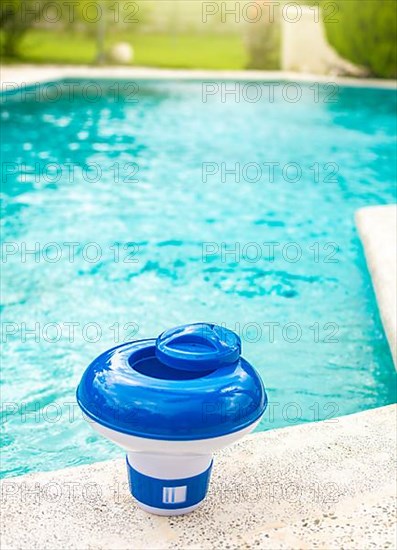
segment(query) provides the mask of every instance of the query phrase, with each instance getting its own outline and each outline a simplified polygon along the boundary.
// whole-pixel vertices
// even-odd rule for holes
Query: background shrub
[[[397,25],[396,0],[338,0],[332,2],[339,7],[333,18],[338,22],[325,22],[325,26],[329,43],[335,48],[340,55],[356,64],[366,67],[376,77],[393,78],[397,76],[397,59],[396,50],[397,34],[396,29]]]

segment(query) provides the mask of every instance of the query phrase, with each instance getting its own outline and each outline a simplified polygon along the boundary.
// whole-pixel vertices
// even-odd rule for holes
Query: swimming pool
[[[2,97],[3,262],[2,315],[3,363],[2,393],[3,407],[2,467],[5,476],[82,464],[117,456],[121,452],[93,432],[82,419],[75,403],[75,388],[85,366],[104,349],[135,338],[152,337],[168,327],[198,321],[215,322],[237,331],[243,339],[243,354],[261,372],[271,401],[260,430],[325,419],[335,422],[342,415],[395,402],[396,375],[378,314],[363,254],[354,225],[354,211],[362,206],[395,202],[395,92],[377,89],[335,88],[310,84],[260,83],[234,83],[185,81],[95,82],[79,80],[32,88],[25,97],[18,93]]]

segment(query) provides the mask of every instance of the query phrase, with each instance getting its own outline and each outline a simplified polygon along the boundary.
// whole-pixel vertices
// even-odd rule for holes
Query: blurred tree
[[[337,50],[339,54],[353,62],[368,68],[374,76],[392,78],[397,77],[397,28],[396,5],[395,0],[338,0],[332,3],[337,7],[332,21],[328,21],[328,17],[324,17],[325,25],[329,42]]]
[[[80,0],[74,12],[75,18],[70,26],[75,28],[82,27],[87,34],[96,39],[97,48],[96,63],[101,64],[105,62],[107,57],[105,46],[109,35],[115,38],[120,31],[126,31],[130,34],[137,30],[139,24],[145,21],[148,11],[145,7],[145,2],[125,0],[119,0],[111,2],[108,0]]]
[[[146,2],[125,0],[78,0],[74,10],[74,18],[72,24],[76,23],[82,25],[88,34],[96,37],[97,29],[97,24],[104,20],[108,29],[112,32],[123,30],[121,29],[135,30],[139,24],[145,21],[149,10],[146,7]]]
[[[49,5],[55,3],[48,0],[3,0],[0,9],[0,29],[3,33],[3,52],[6,57],[16,57],[18,54],[18,46],[20,41],[26,32],[36,23],[40,22],[43,11]]]
[[[281,46],[281,33],[280,20],[281,16],[279,3],[275,4],[268,2],[268,7],[264,1],[256,5],[261,7],[261,15],[256,21],[257,10],[253,2],[252,9],[249,4],[247,13],[245,29],[245,41],[249,57],[246,69],[272,70],[276,70],[280,68]]]
[[[84,32],[97,40],[97,62],[103,62],[105,58],[105,43],[107,34],[117,35],[117,33],[124,30],[129,33],[136,31],[139,24],[146,19],[148,11],[145,6],[145,2],[122,0],[77,0],[68,3],[63,0],[0,0],[0,28],[2,36],[2,53],[7,57],[18,57],[18,47],[22,38],[32,28],[44,28],[52,32],[58,32],[66,27],[69,32]]]

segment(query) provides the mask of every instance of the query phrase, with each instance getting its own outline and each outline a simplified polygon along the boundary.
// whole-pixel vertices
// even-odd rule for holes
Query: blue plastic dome
[[[260,418],[267,406],[267,396],[261,379],[253,367],[240,356],[241,342],[236,334],[219,326],[201,323],[175,328],[162,334],[156,339],[141,340],[121,345],[106,352],[93,361],[86,370],[77,389],[77,401],[84,413],[96,422],[113,430],[130,435],[152,439],[181,441],[203,439],[221,436],[244,429]]]

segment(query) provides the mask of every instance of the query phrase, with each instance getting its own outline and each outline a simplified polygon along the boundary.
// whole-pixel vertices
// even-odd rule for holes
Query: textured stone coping
[[[397,369],[397,205],[367,207],[358,211],[356,215],[356,222],[364,248],[369,270],[371,275],[383,324],[390,346],[394,362]]]
[[[66,78],[75,78],[150,79],[211,80],[273,81],[283,81],[328,83],[333,82],[342,86],[348,86],[369,88],[396,89],[397,83],[393,80],[369,79],[361,79],[350,77],[339,77],[331,75],[320,75],[280,71],[234,71],[200,70],[157,69],[141,67],[103,67],[81,66],[47,66],[23,65],[13,66],[2,67],[1,76],[1,91],[12,89],[12,85],[21,86],[53,81]]]
[[[322,422],[253,434],[235,445],[217,454],[209,494],[204,504],[190,515],[169,518],[150,515],[138,509],[127,491],[125,461],[121,459],[53,472],[36,474],[7,479],[2,482],[2,550],[60,549],[99,550],[166,549],[260,548],[265,549],[391,549],[395,548],[395,442],[396,406],[392,405]]]

